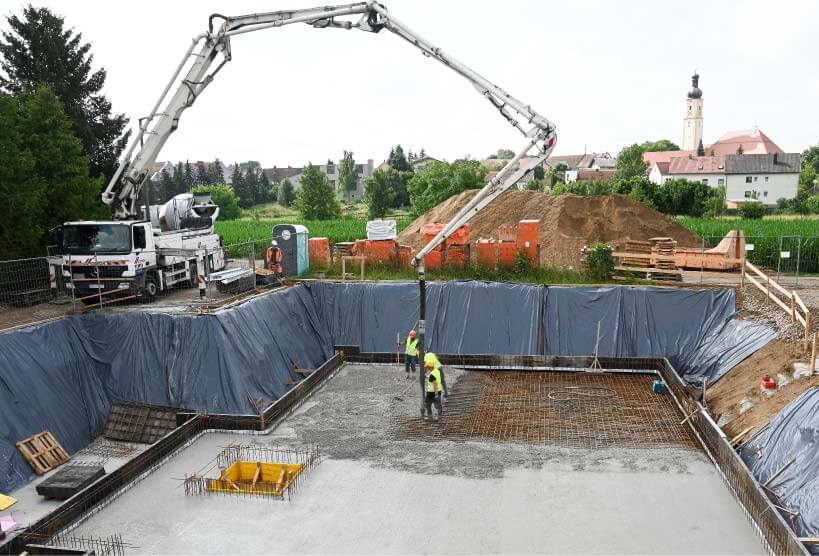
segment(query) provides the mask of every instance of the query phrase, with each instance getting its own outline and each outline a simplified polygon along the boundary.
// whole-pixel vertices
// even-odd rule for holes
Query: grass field
[[[297,217],[279,217],[281,218],[257,219],[244,219],[228,221],[217,221],[216,230],[223,238],[226,245],[262,240],[270,240],[272,236],[272,229],[274,225],[284,223],[305,225],[308,229],[310,237],[328,237],[331,243],[348,242],[366,238],[366,218],[344,218],[335,220],[319,221],[307,221],[301,220]],[[399,232],[412,221],[410,217],[396,217]]]
[[[804,217],[784,216],[786,217],[769,217],[759,220],[754,220],[738,218],[701,218],[681,217],[677,220],[683,225],[700,235],[709,239],[718,236],[724,236],[727,231],[734,229],[740,229],[744,231],[746,236],[819,236],[819,219],[810,216]]]

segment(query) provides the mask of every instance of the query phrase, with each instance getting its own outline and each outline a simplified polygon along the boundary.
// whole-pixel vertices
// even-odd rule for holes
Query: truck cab
[[[61,232],[61,242],[63,262],[63,274],[69,287],[73,287],[75,299],[97,304],[103,296],[110,297],[114,294],[121,298],[129,296],[153,298],[159,290],[159,282],[156,270],[158,254],[150,221],[79,221],[64,223]]]

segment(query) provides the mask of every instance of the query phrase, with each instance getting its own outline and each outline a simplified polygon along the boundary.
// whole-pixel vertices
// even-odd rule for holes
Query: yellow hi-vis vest
[[[441,377],[440,370],[436,368],[432,371],[431,371],[427,380],[427,392],[432,392],[436,393],[441,391],[442,387],[442,381]],[[435,381],[429,380],[434,376]]]
[[[414,356],[413,357],[418,355],[418,346],[419,338],[413,338],[408,336],[406,344],[405,354],[409,356]]]
[[[441,364],[436,355],[432,352],[427,352],[424,357],[424,361],[425,367],[428,362],[432,361],[434,370],[440,369]]]

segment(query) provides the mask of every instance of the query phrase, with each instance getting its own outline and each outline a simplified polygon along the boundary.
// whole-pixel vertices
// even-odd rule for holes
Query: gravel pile
[[[298,445],[318,444],[324,454],[336,459],[360,460],[376,466],[427,474],[441,474],[478,478],[500,478],[508,468],[540,468],[547,466],[570,470],[611,471],[631,472],[648,470],[666,472],[687,473],[690,461],[707,461],[703,453],[680,448],[614,449],[583,450],[541,445],[519,444],[488,441],[471,442],[398,440],[392,428],[399,417],[420,417],[420,388],[416,378],[407,381],[395,365],[348,365],[268,436],[259,438],[261,442],[273,445]],[[462,372],[451,368],[447,370],[448,388],[457,396],[457,380]],[[406,391],[401,401],[394,399]]]

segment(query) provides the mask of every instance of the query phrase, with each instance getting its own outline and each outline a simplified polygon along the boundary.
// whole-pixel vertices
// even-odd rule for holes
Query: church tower
[[[699,76],[696,72],[692,77],[692,89],[687,93],[686,104],[686,111],[684,119],[683,141],[682,139],[681,150],[695,151],[702,140],[703,130],[703,104],[702,91],[698,86]]]

